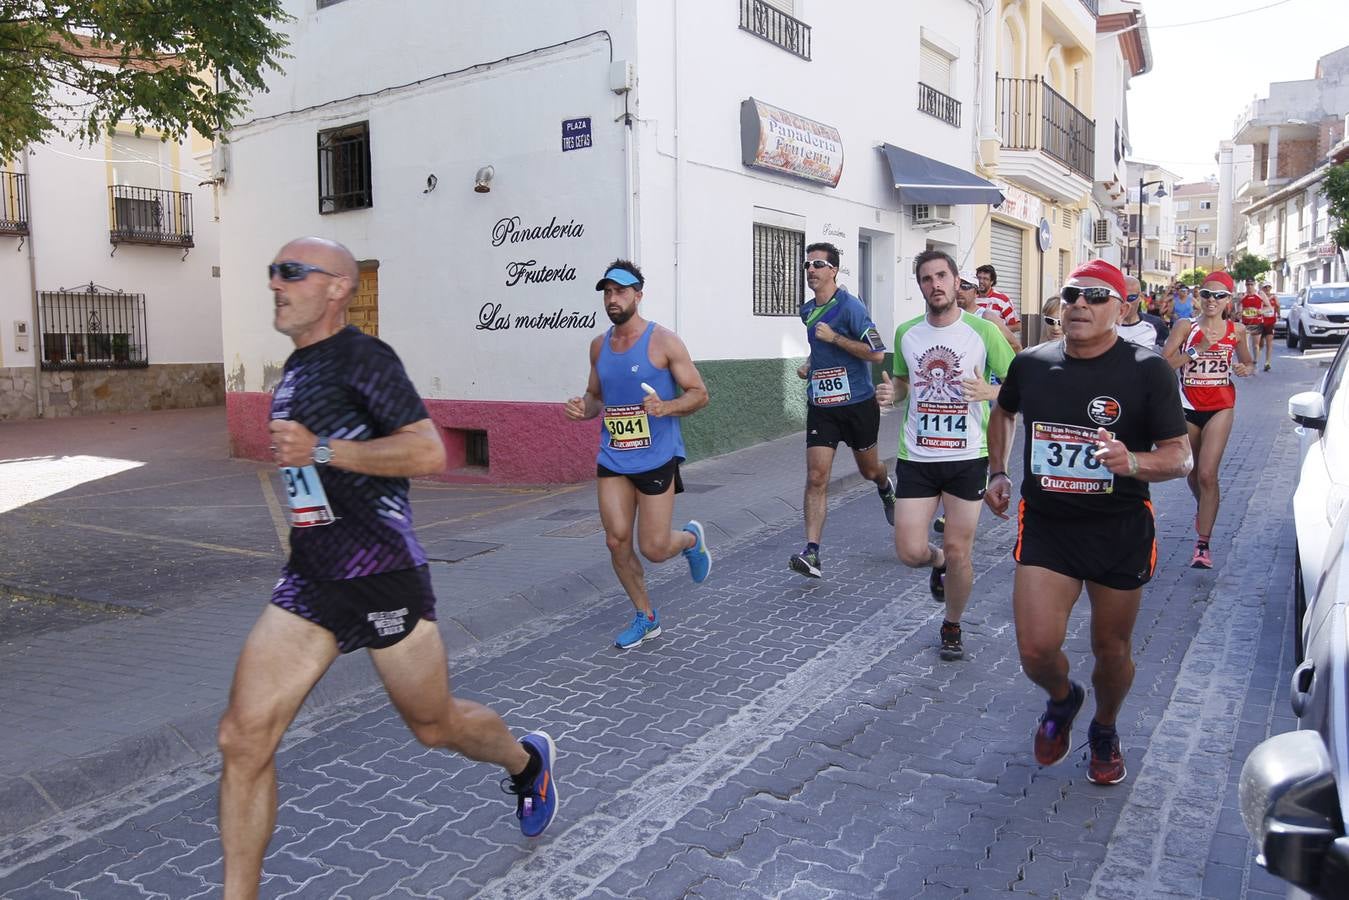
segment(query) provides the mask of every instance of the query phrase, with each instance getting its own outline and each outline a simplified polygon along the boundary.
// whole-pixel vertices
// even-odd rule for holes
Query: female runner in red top
[[[1228,273],[1219,271],[1208,275],[1199,292],[1196,318],[1177,321],[1163,352],[1168,362],[1180,371],[1181,398],[1195,465],[1187,479],[1198,506],[1195,522],[1197,537],[1191,567],[1212,569],[1209,543],[1219,505],[1218,469],[1233,425],[1236,391],[1231,379],[1232,375],[1246,377],[1254,372],[1254,364],[1244,336],[1234,322],[1224,319],[1222,313],[1234,291],[1234,284]]]

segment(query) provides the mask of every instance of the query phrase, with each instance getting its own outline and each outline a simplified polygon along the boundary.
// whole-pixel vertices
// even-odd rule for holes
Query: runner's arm
[[[876,399],[881,406],[894,405],[904,400],[907,395],[909,388],[908,378],[904,376],[896,376],[892,378],[888,372],[882,372],[882,383],[876,385]]]
[[[565,414],[572,420],[588,420],[598,415],[604,408],[601,385],[598,377],[597,364],[601,343],[606,338],[603,334],[593,340],[590,349],[590,369],[586,391],[582,396],[568,399],[564,407]]]
[[[1146,482],[1160,482],[1182,477],[1189,474],[1193,466],[1193,459],[1188,436],[1182,435],[1158,442],[1152,451],[1134,454],[1138,471],[1130,477]]]
[[[1191,320],[1186,319],[1178,321],[1172,329],[1162,352],[1162,356],[1173,369],[1181,367],[1189,358],[1181,349],[1192,328]]]
[[[653,343],[659,343],[658,357],[665,355],[667,367],[683,392],[679,397],[665,400],[652,396],[646,398],[644,405],[649,415],[660,416],[687,416],[707,405],[710,399],[707,389],[682,340],[674,332],[658,327]]]
[[[405,425],[386,436],[369,440],[334,439],[330,443],[332,459],[328,466],[367,475],[404,478],[438,474],[444,470],[446,459],[444,446],[432,421],[428,418]],[[273,420],[269,423],[272,443],[277,447],[276,460],[282,466],[305,466],[313,463],[312,455],[317,443],[317,436],[299,423],[289,420]]]
[[[855,357],[873,364],[883,362],[885,350],[874,350],[869,342],[849,338],[831,328],[827,323],[821,322],[816,327],[816,339],[833,345]]]
[[[1233,368],[1234,373],[1240,377],[1245,377],[1254,373],[1254,358],[1250,350],[1249,341],[1242,340],[1237,342],[1236,351],[1238,362]]]
[[[1004,518],[1011,499],[1011,480],[1008,471],[1008,459],[1012,442],[1016,414],[1003,408],[998,402],[994,400],[987,425],[986,434],[988,448],[989,480],[984,496],[985,504],[997,515]]]

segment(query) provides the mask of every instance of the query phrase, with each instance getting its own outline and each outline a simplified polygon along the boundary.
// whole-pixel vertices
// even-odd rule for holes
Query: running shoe
[[[929,586],[932,597],[937,602],[944,602],[945,598],[944,576],[947,570],[945,566],[941,567],[933,567],[930,575]]]
[[[946,519],[944,515],[936,518],[933,523],[932,527],[935,533],[944,533]]]
[[[1267,363],[1263,365],[1263,372],[1267,372],[1271,371],[1271,364]]]
[[[789,558],[789,568],[798,573],[810,578],[820,578],[822,573],[818,553],[811,551],[804,551]]]
[[[637,611],[631,624],[616,637],[615,646],[621,649],[628,649],[634,647],[647,640],[660,636],[661,630],[658,611],[653,610],[651,619],[641,611]]]
[[[1112,785],[1123,781],[1127,774],[1116,729],[1102,727],[1093,719],[1088,728],[1088,741],[1090,753],[1087,776],[1090,781],[1099,785]]]
[[[896,499],[894,478],[888,475],[885,487],[877,489],[884,508],[884,512],[889,525],[893,527],[895,523],[895,509]]]
[[[703,526],[697,520],[691,520],[684,526],[683,530],[694,535],[696,539],[695,544],[682,552],[688,562],[692,581],[699,584],[705,581],[710,571],[712,559],[706,546]]]
[[[536,775],[526,782],[512,776],[502,780],[503,790],[517,795],[517,807],[516,814],[525,837],[536,837],[543,833],[552,821],[558,806],[558,800],[552,774],[556,753],[554,741],[545,731],[535,731],[522,738],[520,743],[532,749],[540,759],[540,768]]]
[[[941,647],[939,651],[940,658],[945,661],[953,661],[965,659],[965,654],[962,642],[962,633],[960,624],[943,621],[940,631]]]
[[[1206,569],[1212,569],[1213,565],[1208,543],[1197,542],[1195,548],[1191,563],[1191,568]]]
[[[1071,726],[1085,699],[1085,689],[1077,682],[1070,682],[1070,694],[1063,702],[1048,701],[1034,737],[1034,755],[1037,762],[1043,766],[1053,765],[1063,760],[1069,752]]]

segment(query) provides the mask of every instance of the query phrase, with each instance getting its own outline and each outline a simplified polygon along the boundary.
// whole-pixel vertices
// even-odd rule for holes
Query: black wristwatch
[[[319,436],[315,447],[312,453],[312,459],[315,464],[324,465],[330,463],[333,457],[333,451],[330,445],[328,436]]]
[[[1005,477],[1010,481],[1010,477],[1006,471],[1001,471],[992,473],[988,477],[988,481],[991,482],[995,478],[1000,476]]]

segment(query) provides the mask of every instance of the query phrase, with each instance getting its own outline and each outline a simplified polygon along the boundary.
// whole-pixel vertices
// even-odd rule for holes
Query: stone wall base
[[[42,371],[39,383],[32,368],[0,368],[0,420],[37,418],[36,391],[42,390],[44,419],[111,412],[132,412],[213,406],[224,404],[224,376],[222,363],[153,364],[146,369]]]

